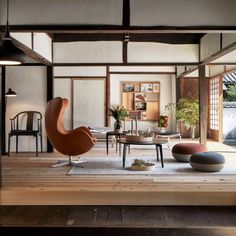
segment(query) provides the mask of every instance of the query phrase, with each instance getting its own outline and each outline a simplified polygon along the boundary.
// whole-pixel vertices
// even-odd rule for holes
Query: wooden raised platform
[[[80,176],[76,175],[72,176],[66,175],[70,167],[51,168],[50,166],[56,162],[58,154],[42,154],[37,160],[33,153],[11,157],[3,157],[3,186],[0,200],[2,205],[236,205],[236,175],[219,175],[205,176],[199,172],[199,177],[193,176],[176,176],[172,175],[146,176],[135,175],[119,176],[113,175],[101,176]],[[91,151],[89,155],[98,155],[105,156],[105,148],[98,148]],[[235,149],[228,149],[222,146],[224,152],[228,152],[236,158]],[[215,146],[212,144],[210,150],[219,149],[219,145]],[[115,153],[114,149],[110,150]]]

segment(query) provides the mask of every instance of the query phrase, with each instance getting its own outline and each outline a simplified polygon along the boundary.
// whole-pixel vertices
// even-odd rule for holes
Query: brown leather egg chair
[[[45,126],[48,138],[51,143],[56,150],[61,153],[69,156],[69,161],[60,163],[52,166],[52,167],[56,167],[68,165],[79,165],[83,161],[72,161],[72,156],[75,156],[83,154],[90,150],[95,144],[95,139],[92,135],[90,131],[87,127],[82,126],[72,130],[66,130],[64,127],[64,113],[67,106],[69,102],[66,98],[56,97],[49,101],[47,104],[45,115]]]

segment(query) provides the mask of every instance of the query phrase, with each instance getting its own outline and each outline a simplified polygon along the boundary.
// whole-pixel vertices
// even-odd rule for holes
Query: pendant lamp
[[[18,48],[14,45],[10,36],[8,20],[9,12],[9,0],[7,0],[7,21],[5,35],[1,43],[0,44],[0,65],[16,65],[20,64],[24,62],[25,53]]]
[[[16,97],[17,95],[15,91],[11,90],[11,88],[9,88],[5,95],[7,97]]]

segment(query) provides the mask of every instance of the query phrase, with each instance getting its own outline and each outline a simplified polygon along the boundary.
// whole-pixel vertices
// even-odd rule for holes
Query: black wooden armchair
[[[8,141],[8,157],[10,154],[10,146],[11,138],[12,136],[16,136],[16,153],[18,153],[18,137],[21,136],[34,136],[36,139],[36,156],[38,156],[38,137],[40,138],[41,150],[42,153],[42,115],[40,112],[36,111],[23,111],[14,116],[11,120],[10,118],[11,124],[11,131],[9,132]]]

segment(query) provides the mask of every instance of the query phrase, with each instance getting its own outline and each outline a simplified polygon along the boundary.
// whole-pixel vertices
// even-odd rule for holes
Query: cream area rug
[[[169,151],[164,151],[163,155],[164,157],[164,168],[161,167],[161,161],[157,162],[155,155],[140,155],[136,156],[132,155],[127,155],[126,160],[126,166],[124,169],[122,166],[122,157],[116,156],[85,156],[80,158],[81,161],[87,161],[87,163],[81,164],[81,167],[74,167],[67,173],[70,175],[199,175],[199,173],[202,175],[222,175],[236,174],[236,158],[229,156],[225,156],[226,161],[224,169],[219,172],[200,172],[192,169],[189,163],[178,162],[174,159]],[[146,161],[152,162],[156,164],[155,169],[151,171],[134,171],[129,168],[135,158],[142,159]]]

